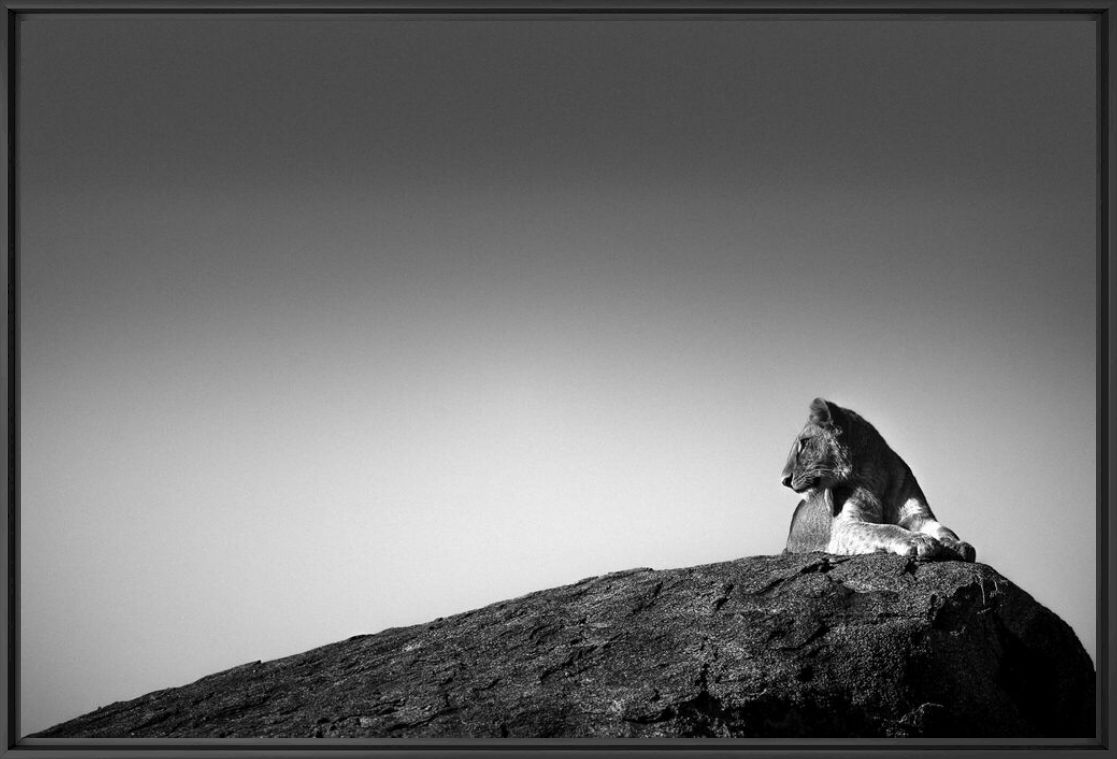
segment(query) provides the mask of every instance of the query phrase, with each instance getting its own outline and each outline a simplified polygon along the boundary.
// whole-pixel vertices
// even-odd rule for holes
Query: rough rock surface
[[[640,569],[604,575],[424,624],[357,637],[276,661],[246,664],[192,683],[108,706],[40,733],[35,737],[700,737],[977,737],[1093,737],[1095,669],[1069,626],[987,565],[953,562],[914,563],[892,555],[841,557],[816,554],[755,557],[700,567],[662,571]]]

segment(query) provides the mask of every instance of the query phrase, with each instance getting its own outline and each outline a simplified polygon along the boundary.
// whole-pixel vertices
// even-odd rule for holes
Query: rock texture
[[[707,566],[663,571],[640,569],[604,575],[425,624],[357,637],[276,661],[251,663],[177,687],[105,707],[40,733],[35,737],[853,737],[1093,737],[1095,673],[1090,659],[1067,624],[986,565],[955,562],[913,563],[894,555],[839,557],[817,554],[754,557]]]

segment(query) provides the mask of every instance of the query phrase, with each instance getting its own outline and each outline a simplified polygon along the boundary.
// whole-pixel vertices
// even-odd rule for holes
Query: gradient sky
[[[912,467],[937,514],[996,568],[1066,619],[1095,653],[1095,35],[1090,21],[1072,18],[767,20],[745,18],[121,17],[54,15],[29,17],[20,28],[20,248],[22,259],[22,731],[31,732],[98,707],[220,670],[630,567],[671,568],[781,551],[797,496],[778,485],[784,457],[817,394],[862,412]]]

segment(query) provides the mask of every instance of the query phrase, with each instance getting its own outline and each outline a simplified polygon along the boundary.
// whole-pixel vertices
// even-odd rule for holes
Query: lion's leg
[[[899,524],[913,532],[921,533],[933,537],[951,552],[956,554],[965,561],[971,562],[975,560],[976,552],[972,546],[959,538],[955,532],[943,525],[935,519],[928,505],[924,502],[914,498],[908,500],[901,509],[899,515]]]
[[[827,552],[837,554],[859,554],[879,552],[889,552],[921,559],[933,557],[942,548],[937,540],[927,535],[910,531],[898,525],[870,523],[840,516],[834,522]]]
[[[831,508],[822,496],[813,496],[801,501],[794,513],[787,539],[785,553],[801,553],[826,550],[830,539],[832,518]]]

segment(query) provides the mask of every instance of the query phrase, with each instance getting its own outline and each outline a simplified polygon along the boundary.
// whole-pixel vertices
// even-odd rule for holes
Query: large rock
[[[842,737],[910,736],[1093,737],[1095,670],[1079,641],[1063,621],[986,565],[955,562],[913,563],[891,554],[850,557],[802,554],[758,557],[686,569],[621,571],[424,624],[358,637],[271,662],[247,664],[195,682],[112,705],[39,733],[37,737],[374,737],[618,737],[633,736]]]

